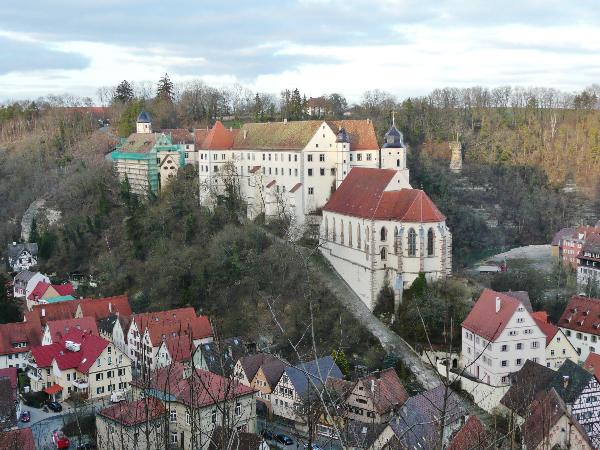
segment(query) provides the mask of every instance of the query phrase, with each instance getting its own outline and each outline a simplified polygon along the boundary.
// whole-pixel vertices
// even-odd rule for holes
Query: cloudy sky
[[[52,93],[94,96],[98,87],[117,84],[120,80],[155,81],[166,72],[177,82],[200,78],[214,85],[229,85],[237,82],[254,90],[273,92],[296,87],[313,96],[328,92],[340,92],[356,101],[364,90],[377,88],[389,91],[401,97],[424,94],[437,87],[482,85],[491,87],[501,85],[544,86],[573,91],[600,81],[600,10],[593,0],[479,0],[254,0],[220,1],[190,0],[52,0],[22,0],[2,3],[0,17],[0,100],[30,98]]]

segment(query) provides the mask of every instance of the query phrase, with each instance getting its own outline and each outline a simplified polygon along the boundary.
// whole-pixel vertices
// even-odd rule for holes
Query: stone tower
[[[461,143],[457,141],[449,142],[449,147],[451,151],[451,155],[450,170],[455,173],[461,173],[463,160],[462,159],[462,147]]]
[[[141,111],[136,121],[136,133],[140,134],[147,134],[152,133],[151,118],[149,114],[145,111]]]

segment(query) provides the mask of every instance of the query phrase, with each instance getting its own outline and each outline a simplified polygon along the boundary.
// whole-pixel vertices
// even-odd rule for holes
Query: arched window
[[[428,229],[427,238],[427,255],[429,256],[433,256],[434,254],[434,237],[435,237],[434,233],[433,228]]]
[[[326,216],[325,218],[325,239],[328,240],[329,240],[329,220]]]
[[[344,235],[344,223],[342,219],[340,222],[340,242],[343,246],[345,244]]]
[[[387,237],[387,229],[384,227],[382,227],[380,231],[380,237],[381,241],[386,241]]]
[[[385,261],[387,258],[387,251],[386,247],[382,247],[380,251],[380,257],[382,261]]]
[[[357,227],[357,246],[359,250],[361,247],[361,233],[360,224],[358,224]]]
[[[408,232],[408,255],[411,256],[415,256],[416,254],[416,233],[414,229],[410,228]]]
[[[396,164],[397,162],[397,167],[400,167],[400,159],[397,159]]]
[[[352,224],[350,221],[348,224],[348,244],[351,248],[353,244],[352,239]]]
[[[398,254],[398,229],[396,226],[394,229],[394,243],[393,241],[394,249],[394,253],[397,254]]]
[[[332,235],[332,241],[335,242],[337,237],[336,234],[336,220],[334,216],[333,220]]]

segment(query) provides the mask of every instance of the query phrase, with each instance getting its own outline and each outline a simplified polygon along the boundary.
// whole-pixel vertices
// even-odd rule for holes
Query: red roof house
[[[49,336],[52,342],[61,341],[66,334],[75,329],[90,333],[96,336],[99,336],[98,328],[96,322],[93,317],[82,317],[84,318],[79,318],[51,321],[47,322],[45,331]]]
[[[213,336],[213,329],[207,316],[196,316],[195,310],[191,307],[187,307],[171,310],[136,314],[132,316],[137,328],[143,334],[147,328],[151,342],[155,348],[167,337],[180,335],[185,336],[191,336],[192,340],[199,340]]]
[[[31,321],[25,322],[2,324],[0,326],[0,355],[8,355],[24,353],[28,352],[31,348],[41,344],[42,332],[40,321],[35,316]]]
[[[580,296],[573,296],[569,302],[558,323],[558,326],[564,328],[578,332],[588,333],[598,336],[600,335],[600,299]]]
[[[465,423],[449,442],[448,450],[472,450],[485,449],[489,448],[493,441],[491,437],[485,429],[481,421],[476,416],[472,415],[468,417]]]
[[[167,411],[162,402],[154,397],[142,398],[136,401],[128,402],[122,402],[101,410],[98,414],[103,417],[116,422],[124,426],[133,426],[141,424],[163,417]]]
[[[595,353],[589,353],[588,357],[584,363],[583,367],[591,373],[593,374],[596,379],[600,382],[600,355]]]

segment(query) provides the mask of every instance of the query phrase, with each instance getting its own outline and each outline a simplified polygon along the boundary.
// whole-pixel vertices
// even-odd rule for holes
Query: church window
[[[340,242],[343,246],[345,242],[344,237],[344,223],[342,219],[340,222]]]
[[[415,231],[412,227],[408,232],[408,255],[411,256],[415,256],[416,254],[416,233]]]
[[[385,261],[387,258],[387,251],[386,247],[382,247],[380,251],[380,256],[382,261]]]
[[[357,246],[360,250],[361,246],[361,233],[360,224],[358,224],[357,227]]]
[[[336,239],[336,221],[334,217],[333,219],[333,225],[332,229],[333,233],[332,235],[332,239],[335,243]]]
[[[382,227],[380,231],[380,240],[382,241],[386,241],[387,237],[387,229],[384,227]]]
[[[429,228],[427,235],[427,255],[429,256],[433,256],[434,254],[434,233],[433,228]]]
[[[360,153],[359,152],[356,156],[356,160],[358,161],[362,161],[362,154]]]

